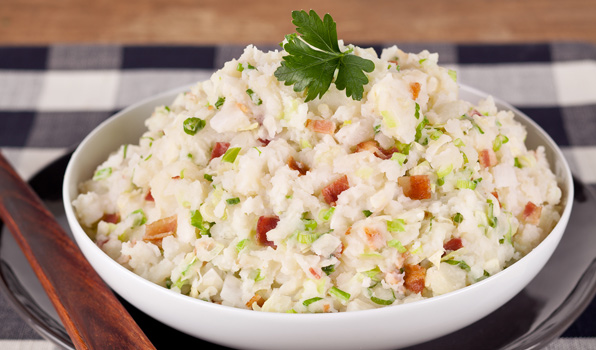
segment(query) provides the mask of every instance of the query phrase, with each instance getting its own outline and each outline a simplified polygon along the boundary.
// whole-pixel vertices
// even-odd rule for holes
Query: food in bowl
[[[379,58],[374,50],[338,44],[339,51],[372,63],[372,70],[363,65],[366,76],[361,90],[341,83],[339,68],[335,83],[323,91],[312,84],[305,92],[288,85],[279,72],[294,51],[263,52],[249,45],[239,59],[230,61],[210,79],[179,95],[170,105],[158,107],[146,122],[147,130],[136,145],[123,145],[95,170],[94,177],[80,185],[80,195],[72,202],[81,224],[102,250],[115,260],[142,277],[177,292],[214,303],[262,311],[307,313],[364,310],[415,301],[455,291],[495,274],[521,258],[539,244],[559,220],[561,191],[545,157],[543,146],[529,151],[524,144],[526,131],[510,111],[498,111],[491,97],[474,105],[459,99],[455,72],[437,65],[438,55],[424,51],[418,54],[406,53],[396,47],[386,48]],[[301,38],[289,37],[286,46]]]

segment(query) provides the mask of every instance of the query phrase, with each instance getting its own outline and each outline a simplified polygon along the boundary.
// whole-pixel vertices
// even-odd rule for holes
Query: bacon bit
[[[322,192],[325,202],[331,206],[335,206],[337,200],[339,195],[350,187],[348,180],[347,175],[343,175],[343,176],[324,188],[323,188]]]
[[[480,164],[483,168],[487,168],[493,166],[497,164],[497,160],[495,152],[491,149],[484,149],[480,151],[479,156],[479,160]]]
[[[410,82],[410,87],[412,94],[412,99],[415,100],[418,98],[419,94],[421,88],[420,83],[416,82],[412,82],[411,84]]]
[[[311,129],[316,132],[320,133],[329,134],[334,134],[336,129],[336,125],[333,121],[325,120],[315,120],[307,119],[306,126],[306,127]]]
[[[262,307],[265,301],[260,295],[256,294],[246,303],[246,305],[248,308],[252,308],[253,303],[255,303],[256,302],[259,307]]]
[[[143,239],[143,241],[154,244],[161,248],[162,240],[166,237],[175,235],[177,228],[177,214],[172,216],[158,220],[147,225]]]
[[[304,175],[311,169],[303,163],[301,162],[296,161],[291,155],[288,159],[287,164],[288,165],[290,169],[298,171],[300,174],[300,176]]]
[[[384,237],[375,229],[366,227],[364,229],[368,245],[373,249],[375,250],[384,247],[386,244]]]
[[[478,111],[479,110],[473,109],[470,114],[470,116],[483,116],[483,114]]]
[[[412,199],[418,200],[427,199],[431,198],[431,190],[430,181],[428,175],[414,175],[410,176],[406,176],[398,178],[398,183],[403,189],[404,194],[408,197]]]
[[[540,220],[542,210],[542,206],[537,206],[533,203],[529,201],[526,205],[525,207],[522,215],[525,221],[530,224],[534,225],[538,225]]]
[[[212,151],[211,158],[210,160],[220,157],[225,154],[228,149],[230,145],[230,143],[226,142],[216,142]]]
[[[321,274],[318,273],[314,268],[310,267],[309,270],[309,271],[316,279],[320,279],[321,278]]]
[[[398,65],[398,61],[396,60],[390,60],[387,62],[392,63]]]
[[[351,233],[352,226],[351,228],[351,226],[349,227],[348,228],[345,233],[345,235],[350,235]]]
[[[324,304],[323,306],[323,310],[324,312],[328,312],[330,308],[330,305],[328,304]]]
[[[181,179],[181,177],[177,175],[177,176],[170,177],[172,178],[170,179],[176,179],[174,180]]]
[[[259,243],[263,246],[269,246],[276,250],[276,245],[271,241],[267,240],[267,232],[268,232],[276,227],[280,219],[276,216],[261,216],[257,222],[256,237]]]
[[[393,148],[389,150],[385,150],[381,148],[377,141],[373,140],[368,140],[370,141],[366,141],[359,143],[356,147],[356,152],[368,151],[373,153],[377,157],[385,160],[390,158],[393,153],[397,151],[397,150]]]
[[[258,141],[262,143],[261,144],[264,146],[267,146],[271,141],[272,140],[258,138]]]
[[[502,207],[500,202],[498,193],[495,191],[491,192],[491,194],[496,198],[500,208],[501,207]]]
[[[145,197],[145,201],[150,201],[154,202],[154,199],[152,195],[151,190],[149,190],[149,191]]]
[[[100,221],[103,221],[109,223],[116,224],[120,222],[120,215],[117,213],[113,213],[115,214],[104,214]]]
[[[405,265],[404,270],[405,268],[405,279],[404,286],[409,290],[415,293],[419,293],[423,290],[425,285],[425,281],[426,269],[418,265]]]
[[[445,243],[444,242],[443,248],[448,251],[455,251],[462,248],[463,246],[461,238],[453,238]]]

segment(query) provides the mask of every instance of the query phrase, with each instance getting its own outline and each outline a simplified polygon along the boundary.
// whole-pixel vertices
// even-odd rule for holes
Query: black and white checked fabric
[[[226,61],[239,56],[244,48],[239,46],[162,46],[56,45],[32,47],[0,47],[0,149],[24,178],[29,177],[45,165],[74,147],[96,126],[115,112],[142,99],[170,89],[205,79]],[[596,187],[596,46],[582,43],[565,42],[506,45],[404,44],[398,46],[405,51],[416,52],[426,49],[440,54],[439,63],[457,70],[460,82],[487,92],[518,107],[541,125],[562,148],[575,174],[586,184]],[[0,297],[0,349],[54,349],[53,345],[40,337],[20,320],[4,299]],[[561,338],[554,341],[547,349],[596,349],[596,300],[589,307]],[[374,45],[377,51],[394,43]],[[268,45],[260,49],[278,49],[278,45]]]

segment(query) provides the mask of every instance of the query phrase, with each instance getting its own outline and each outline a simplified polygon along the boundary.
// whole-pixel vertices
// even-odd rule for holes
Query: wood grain
[[[422,0],[418,1],[386,0],[377,1],[349,0],[308,0],[298,3],[294,1],[157,0],[1,0],[0,5],[0,44],[105,43],[173,43],[177,44],[270,43],[280,42],[286,34],[294,31],[290,15],[292,10],[313,8],[320,13],[330,12],[338,24],[339,37],[349,42],[517,42],[571,40],[596,42],[596,0],[498,0]]]
[[[148,339],[122,305],[89,264],[73,241],[66,234],[37,196],[17,174],[0,153],[0,218],[12,233],[27,258],[54,306],[74,344],[77,349],[155,349]]]

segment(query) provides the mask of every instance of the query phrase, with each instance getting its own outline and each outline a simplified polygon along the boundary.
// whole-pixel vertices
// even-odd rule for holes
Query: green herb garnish
[[[306,91],[306,102],[322,97],[328,90],[335,77],[334,83],[339,90],[346,90],[346,95],[360,101],[363,97],[364,87],[369,81],[364,72],[372,72],[375,67],[373,62],[352,54],[352,48],[342,52],[339,47],[336,28],[336,24],[330,15],[326,14],[322,20],[315,11],[311,10],[308,14],[306,11],[292,11],[293,24],[297,26],[296,31],[302,35],[292,34],[286,36],[287,43],[282,46],[289,55],[284,56],[280,67],[278,67],[274,74],[279,81],[284,81],[286,85],[294,85],[294,92]]]

